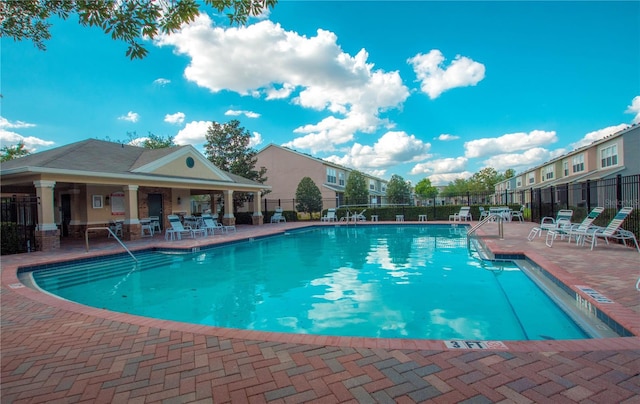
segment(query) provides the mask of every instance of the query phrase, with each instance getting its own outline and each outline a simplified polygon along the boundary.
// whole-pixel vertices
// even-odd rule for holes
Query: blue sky
[[[93,28],[82,28],[74,15],[68,21],[54,21],[46,52],[38,51],[31,43],[2,38],[0,137],[3,146],[23,141],[31,151],[40,151],[90,138],[128,140],[127,134],[173,136],[178,144],[193,144],[201,151],[207,126],[212,121],[223,123],[236,118],[253,136],[253,147],[258,151],[271,142],[389,179],[395,173],[414,183],[426,177],[438,186],[491,166],[500,172],[512,168],[519,172],[640,121],[640,2],[462,2],[448,1],[376,2],[281,1],[270,13],[251,19],[246,26],[228,27],[225,16],[206,14],[180,32],[148,43],[149,57],[131,62],[125,55],[126,45]]]

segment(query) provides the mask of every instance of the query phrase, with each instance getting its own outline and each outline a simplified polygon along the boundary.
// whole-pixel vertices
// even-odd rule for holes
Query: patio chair
[[[337,221],[336,211],[335,208],[329,208],[327,211],[326,215],[322,216],[321,219],[322,222],[330,222]]]
[[[576,237],[576,244],[580,243],[581,240],[584,241],[584,236],[590,231],[596,231],[593,227],[593,223],[598,216],[604,211],[604,207],[597,207],[592,209],[585,219],[578,225],[569,224],[555,230],[548,230],[546,238],[546,246],[552,247],[553,242],[558,235],[567,235],[569,239],[570,244],[572,237]]]
[[[168,215],[168,219],[172,229],[166,229],[165,234],[165,240],[169,239],[173,240],[177,237],[178,241],[185,235],[195,238],[199,234],[206,237],[206,229],[195,229],[188,226],[184,226],[177,215]]]
[[[211,214],[205,213],[206,214],[202,214],[203,223],[203,227],[207,232],[207,234],[215,235],[215,230],[220,230],[221,233],[225,231],[224,226],[212,217]]]
[[[521,210],[512,211],[510,212],[511,216],[511,221],[515,220],[513,219],[517,219],[521,222],[524,222],[524,205],[522,205],[520,209]]]
[[[593,232],[588,232],[584,235],[584,239],[591,237],[591,251],[597,244],[597,238],[604,238],[607,244],[609,243],[609,239],[614,239],[626,242],[628,239],[633,241],[637,251],[640,253],[640,247],[634,233],[630,231],[620,228],[623,222],[631,212],[634,209],[630,207],[623,207],[610,222],[606,228],[596,228]]]
[[[111,221],[109,225],[109,227],[113,233],[114,234],[118,237],[123,237],[123,222],[125,221],[119,220],[115,221]],[[111,231],[108,235],[108,238],[112,237]]]
[[[532,241],[536,236],[541,237],[542,231],[557,230],[563,227],[571,225],[571,218],[573,214],[573,210],[560,210],[557,214],[556,218],[550,217],[543,217],[540,226],[533,227],[527,237],[528,241]]]
[[[485,208],[481,206],[480,205],[479,210],[480,214],[479,221],[481,221],[485,218],[489,216],[489,211],[485,210]]]
[[[462,207],[461,207],[459,212],[449,215],[449,221],[465,221],[469,220],[470,221],[472,220],[472,216],[470,212],[470,207],[468,206],[464,206]]]
[[[352,217],[354,221],[366,221],[366,216],[365,218],[364,214],[367,209],[363,209],[361,212],[357,213],[355,213]]]
[[[286,224],[286,219],[283,215],[283,209],[280,207],[279,207],[275,209],[275,212],[273,216],[271,217],[270,222],[273,223],[285,222]]]

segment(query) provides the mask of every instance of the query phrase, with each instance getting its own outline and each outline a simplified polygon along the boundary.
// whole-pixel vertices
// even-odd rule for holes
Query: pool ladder
[[[497,220],[498,224],[499,239],[504,239],[504,217],[499,214],[494,213],[490,213],[489,215],[472,227],[467,232],[468,237],[474,234],[478,228],[482,226],[486,223],[490,221]]]
[[[93,227],[91,228],[87,228],[85,232],[86,250],[88,253],[89,249],[89,240],[88,236],[89,230],[107,230],[115,239],[125,250],[132,258],[135,262],[139,262],[131,252],[109,227]]]

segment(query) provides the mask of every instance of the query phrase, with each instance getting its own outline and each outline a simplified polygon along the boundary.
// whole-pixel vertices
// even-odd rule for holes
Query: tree
[[[411,187],[401,176],[394,174],[389,181],[387,185],[386,192],[387,199],[390,203],[399,204],[406,204],[410,202],[411,194]]]
[[[25,143],[21,141],[15,145],[9,146],[3,146],[0,150],[0,162],[4,162],[30,154],[30,151],[25,148]]]
[[[256,151],[249,147],[251,133],[241,126],[239,120],[232,120],[225,124],[214,122],[208,127],[206,135],[205,156],[215,165],[221,169],[242,177],[259,183],[263,183],[267,180],[265,167],[261,167],[259,171],[254,169],[257,162]],[[234,193],[234,203],[235,207],[242,206],[244,202],[248,200],[248,194],[242,193]]]
[[[310,215],[314,212],[318,212],[322,210],[322,198],[321,191],[310,177],[303,177],[298,186],[296,192],[296,201],[297,199],[296,209],[301,212],[306,212]]]
[[[504,176],[498,173],[495,169],[490,167],[486,167],[481,170],[473,175],[469,180],[470,184],[469,191],[474,192],[494,192],[496,183],[503,180]]]
[[[202,0],[203,5],[197,0],[172,0],[168,1],[146,0],[96,0],[92,1],[80,0],[3,0],[0,9],[0,37],[9,37],[17,41],[31,40],[38,49],[46,50],[45,41],[51,38],[49,21],[53,16],[66,20],[72,14],[77,14],[81,26],[98,26],[115,40],[122,40],[129,45],[126,55],[132,59],[144,58],[149,51],[139,42],[144,39],[152,40],[160,34],[170,34],[179,30],[184,24],[194,21],[204,6],[210,6],[219,12],[226,12],[230,23],[245,24],[249,16],[261,14],[265,10],[274,7],[278,0]]]
[[[430,179],[424,178],[417,183],[415,187],[415,193],[423,200],[431,199],[435,198],[438,194],[438,189],[432,185]]]
[[[174,138],[168,134],[165,139],[165,137],[159,136],[149,132],[148,136],[141,144],[142,147],[149,149],[158,149],[176,146],[174,142]]]
[[[504,174],[504,179],[506,179],[513,178],[515,175],[515,170],[510,168],[511,169],[507,169]]]
[[[356,205],[364,205],[368,204],[368,198],[369,194],[364,174],[354,169],[349,175],[346,182],[345,189],[345,199],[347,204]]]

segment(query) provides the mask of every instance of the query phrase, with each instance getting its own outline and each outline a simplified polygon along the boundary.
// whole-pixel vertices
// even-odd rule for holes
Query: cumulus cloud
[[[429,175],[428,179],[431,181],[432,185],[436,185],[440,186],[447,185],[457,179],[469,179],[474,173],[467,171],[463,171],[465,172],[435,174]]]
[[[185,118],[185,114],[182,112],[177,112],[177,113],[165,115],[164,121],[168,123],[175,124],[181,124],[183,123]]]
[[[525,151],[522,153],[510,153],[494,155],[483,161],[484,167],[491,167],[495,169],[499,172],[505,171],[507,169],[511,168],[517,171],[516,172],[539,165],[556,157],[564,153],[564,149],[552,151],[543,148],[537,147]]]
[[[248,147],[250,148],[254,148],[258,146],[263,143],[262,135],[258,132],[253,132],[251,137],[250,138],[249,144]]]
[[[603,138],[626,128],[629,126],[626,124],[621,124],[612,126],[601,129],[587,133],[583,138],[569,146],[573,149],[576,149],[580,147],[588,145],[595,141],[599,140]]]
[[[432,99],[439,97],[442,93],[450,89],[460,87],[474,86],[479,82],[484,79],[485,71],[485,66],[467,57],[457,55],[453,61],[445,68],[444,63],[445,59],[441,51],[435,49],[426,54],[418,54],[406,61],[411,64],[418,79],[421,83],[421,90],[425,93]]]
[[[133,123],[138,122],[139,118],[139,114],[131,111],[130,110],[127,114],[122,116],[118,117],[118,120],[122,120],[126,121],[133,122]]]
[[[428,153],[431,146],[429,143],[425,143],[418,139],[413,135],[409,135],[404,132],[396,131],[391,131],[386,133],[372,146],[362,145],[356,142],[347,153],[347,154],[341,157],[333,155],[324,159],[348,167],[352,167],[362,171],[380,170],[385,169],[398,164],[422,160],[428,157]]]
[[[488,156],[530,149],[536,147],[545,146],[557,142],[558,139],[555,131],[549,131],[535,130],[528,133],[521,132],[519,133],[506,134],[496,138],[483,138],[470,141],[464,144],[466,157],[471,158]]]
[[[630,104],[625,112],[626,113],[628,113],[635,114],[634,119],[633,117],[632,123],[640,123],[640,96],[637,96],[633,98],[631,105]]]
[[[428,174],[458,173],[463,172],[466,168],[468,160],[463,157],[458,157],[456,158],[452,158],[436,159],[423,163],[416,164],[410,172],[411,175]]]
[[[161,86],[164,86],[170,83],[171,81],[167,79],[163,78],[159,78],[155,80],[154,79],[153,84]]]
[[[437,140],[444,141],[450,141],[457,140],[461,137],[455,135],[447,134],[442,134],[437,137]]]
[[[56,143],[31,136],[24,136],[12,131],[6,129],[26,129],[36,127],[36,125],[34,124],[21,121],[10,121],[5,118],[0,116],[0,144],[3,146],[12,146],[22,142],[27,150],[34,153],[39,147],[48,147],[53,145]]]
[[[243,115],[249,118],[258,118],[262,115],[260,114],[255,112],[243,110],[227,110],[225,113],[226,116],[238,116]]]
[[[386,72],[375,70],[373,64],[367,63],[368,53],[363,49],[353,56],[343,52],[334,33],[319,28],[315,36],[309,37],[285,30],[281,26],[270,21],[262,21],[252,25],[226,28],[213,26],[210,18],[206,15],[201,15],[192,23],[170,36],[161,36],[156,43],[161,46],[173,46],[176,53],[186,55],[191,59],[184,73],[187,79],[215,93],[224,90],[267,99],[289,99],[293,103],[302,107],[326,112],[328,116],[318,122],[300,126],[294,131],[301,136],[291,141],[290,147],[309,149],[313,151],[334,150],[335,146],[352,140],[355,132],[371,133],[382,127],[392,127],[387,120],[380,118],[380,113],[389,109],[398,108],[410,94],[397,72]],[[218,63],[223,58],[226,63]]]
[[[211,123],[210,121],[193,121],[186,124],[184,128],[179,131],[174,138],[174,142],[179,145],[194,144],[192,145],[204,143],[206,140],[206,134],[207,130]]]

